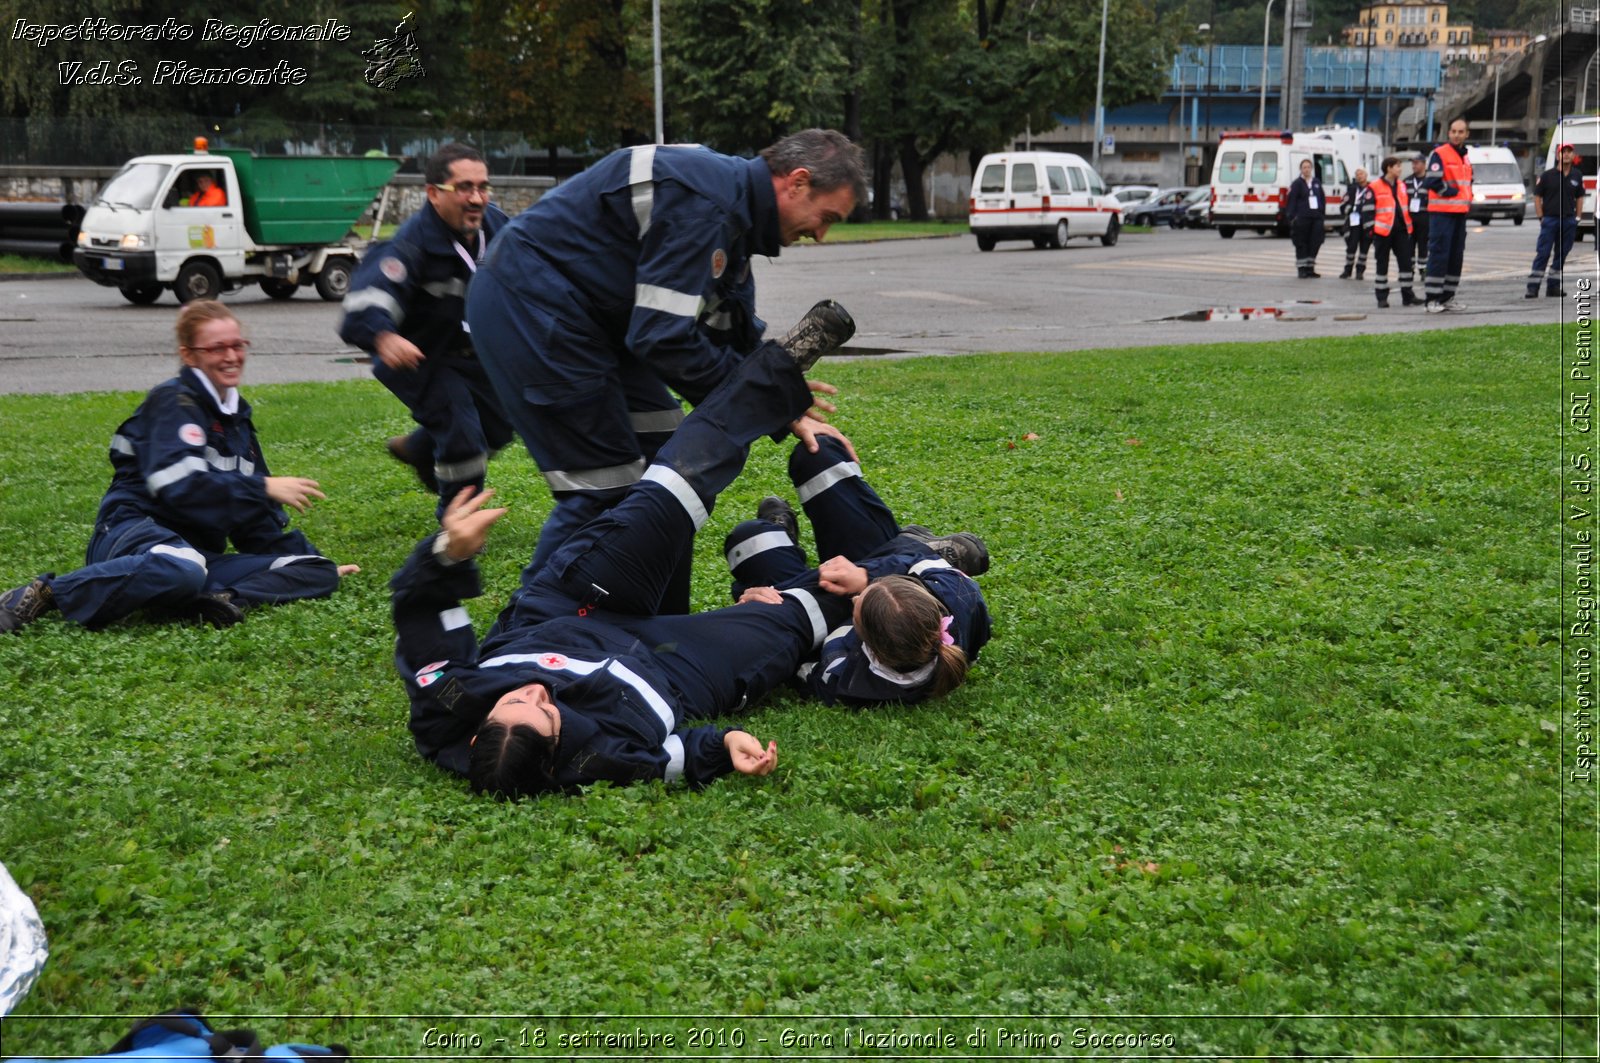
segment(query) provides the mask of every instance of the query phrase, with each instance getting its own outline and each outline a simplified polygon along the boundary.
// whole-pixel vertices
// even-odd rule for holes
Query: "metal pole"
[[[1094,140],[1092,151],[1092,166],[1098,172],[1100,162],[1101,146],[1103,138],[1103,91],[1107,21],[1109,0],[1102,0],[1102,9],[1095,105]]]
[[[1261,66],[1261,81],[1258,130],[1265,130],[1265,112],[1267,93],[1268,58],[1270,19],[1271,12],[1274,0],[1267,0],[1263,34],[1263,52]]]
[[[1503,57],[1496,65],[1490,142],[1492,145],[1497,139],[1498,117],[1498,99],[1500,87],[1500,76],[1504,61]]]
[[[1358,129],[1365,130],[1365,109],[1367,98],[1370,93],[1370,72],[1372,47],[1376,33],[1371,20],[1375,15],[1370,13],[1367,31],[1365,35],[1365,62],[1363,95],[1358,108]]]
[[[660,0],[652,0],[653,32],[654,90],[654,123],[655,143],[664,144],[663,90],[661,34]]]

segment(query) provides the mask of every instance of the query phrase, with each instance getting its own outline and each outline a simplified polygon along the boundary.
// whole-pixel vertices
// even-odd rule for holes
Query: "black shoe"
[[[1353,271],[1350,267],[1346,267],[1339,276],[1339,279],[1351,279]]]
[[[1308,273],[1308,277],[1315,279],[1321,279],[1322,275],[1313,270]]]
[[[1422,304],[1423,300],[1419,298],[1410,290],[1402,290],[1402,305],[1408,307]]]
[[[756,514],[757,519],[769,522],[782,528],[794,545],[799,545],[797,516],[791,505],[783,498],[768,495],[758,503]]]
[[[1563,289],[1558,289],[1552,290],[1546,290],[1546,297],[1564,297],[1566,294]]]
[[[191,602],[185,612],[187,616],[205,622],[216,628],[228,627],[243,621],[246,614],[246,608],[235,601],[231,592],[223,591],[200,595]]]
[[[779,342],[792,356],[802,372],[808,371],[817,360],[841,346],[855,334],[855,325],[852,318],[841,305],[829,298],[817,303]]]
[[[36,620],[42,614],[56,607],[51,589],[42,576],[22,586],[7,591],[0,595],[0,633],[17,631]]]
[[[1389,308],[1389,302],[1387,297],[1379,297],[1376,302],[1377,307],[1383,309]]]
[[[431,456],[419,457],[411,454],[407,445],[409,436],[394,436],[386,440],[386,448],[395,459],[411,467],[414,471],[425,490],[432,494],[437,494],[439,489],[438,481],[434,469]]]
[[[953,566],[969,576],[977,576],[986,572],[990,567],[989,554],[986,545],[980,537],[968,532],[958,532],[946,537],[932,537],[928,529],[917,525],[909,525],[901,528],[901,533],[921,542]]]
[[[1539,297],[1539,293],[1537,289],[1530,289],[1525,292],[1524,299],[1536,299]]]
[[[1364,280],[1364,268],[1358,268],[1355,272],[1355,279],[1360,280]]]

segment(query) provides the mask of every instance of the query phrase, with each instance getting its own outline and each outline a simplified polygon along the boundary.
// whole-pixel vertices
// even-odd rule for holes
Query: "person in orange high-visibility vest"
[[[1413,260],[1411,252],[1412,220],[1405,183],[1400,178],[1401,160],[1393,155],[1382,160],[1379,179],[1370,183],[1374,205],[1373,245],[1375,252],[1375,294],[1378,308],[1388,308],[1389,284],[1388,267],[1391,251],[1395,260],[1403,305],[1410,306],[1421,302],[1414,293]]]
[[[1472,196],[1472,168],[1466,157],[1466,142],[1470,127],[1464,118],[1457,118],[1448,126],[1448,143],[1439,145],[1429,157],[1424,184],[1429,194],[1428,206],[1430,234],[1425,286],[1426,309],[1429,313],[1466,310],[1465,305],[1455,298],[1463,267],[1466,227]]]

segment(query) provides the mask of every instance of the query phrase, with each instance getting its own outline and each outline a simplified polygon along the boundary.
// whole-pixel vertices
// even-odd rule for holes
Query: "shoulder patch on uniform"
[[[713,279],[720,279],[726,269],[728,262],[728,256],[724,249],[719,248],[713,251],[711,262],[711,268]]]
[[[393,256],[386,256],[380,261],[379,268],[383,275],[392,282],[398,284],[406,281],[407,273],[406,265],[398,258]]]
[[[415,681],[419,687],[427,687],[439,679],[444,673],[444,669],[448,661],[439,661],[424,666],[415,673]]]
[[[180,440],[188,446],[201,446],[206,442],[206,436],[204,430],[197,424],[190,422],[183,425],[179,428],[178,433]]]

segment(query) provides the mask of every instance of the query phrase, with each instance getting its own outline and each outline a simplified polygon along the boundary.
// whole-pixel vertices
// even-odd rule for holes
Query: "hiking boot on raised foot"
[[[855,325],[849,313],[834,300],[826,299],[817,303],[779,342],[795,360],[802,372],[808,371],[817,360],[841,346],[855,334]]]
[[[14,632],[31,623],[44,613],[56,607],[51,589],[42,576],[22,586],[0,593],[0,633]]]
[[[421,456],[413,455],[410,450],[408,436],[395,436],[386,440],[386,449],[395,459],[411,467],[426,491],[437,495],[439,487],[431,455]]]
[[[958,532],[948,536],[934,537],[928,529],[918,525],[909,525],[901,528],[901,533],[922,543],[956,568],[969,576],[979,576],[989,569],[989,554],[985,543],[980,537],[968,532]]]
[[[235,601],[231,592],[222,591],[198,595],[188,606],[187,615],[218,628],[228,627],[243,621],[246,615],[246,608]]]
[[[769,522],[782,528],[794,545],[799,546],[797,517],[791,505],[783,498],[768,495],[758,503],[756,514],[757,519]]]

